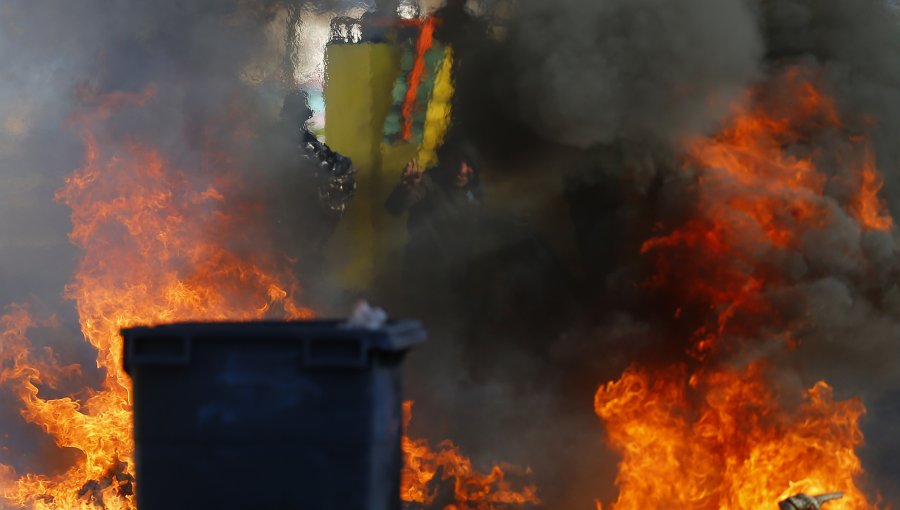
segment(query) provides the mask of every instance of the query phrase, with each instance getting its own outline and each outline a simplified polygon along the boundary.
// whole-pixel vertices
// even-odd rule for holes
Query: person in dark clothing
[[[401,175],[401,181],[390,194],[385,205],[390,214],[398,216],[408,212],[409,252],[415,256],[422,255],[430,258],[448,259],[460,254],[460,242],[477,227],[483,197],[480,182],[473,166],[466,158],[454,158],[422,173],[414,160],[408,163]]]
[[[385,208],[391,214],[397,216],[407,213],[408,240],[403,261],[402,279],[414,282],[421,288],[439,289],[445,304],[466,293],[466,289],[461,287],[467,265],[477,254],[480,243],[483,194],[478,174],[471,159],[459,152],[444,150],[438,166],[421,173],[415,161],[410,161],[402,173],[400,181],[387,198]]]
[[[325,213],[340,218],[349,206],[356,190],[355,171],[351,159],[334,151],[327,145],[319,141],[313,133],[308,130],[306,126],[313,114],[308,105],[308,96],[305,91],[299,90],[291,93],[285,97],[281,114],[281,120],[287,134],[297,141],[303,158],[312,164],[304,165],[313,172],[313,176],[317,182],[316,187],[319,201]]]

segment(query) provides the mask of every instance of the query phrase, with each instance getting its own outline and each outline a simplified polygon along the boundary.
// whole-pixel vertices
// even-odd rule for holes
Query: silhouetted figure
[[[351,204],[355,187],[354,172],[350,159],[335,152],[319,141],[306,127],[313,114],[305,91],[295,91],[285,96],[279,119],[262,128],[258,139],[259,169],[248,181],[248,196],[258,195],[269,218],[265,238],[276,240],[279,249],[291,263],[299,280],[303,282],[308,300],[326,294],[316,292],[319,287],[327,288],[334,283],[328,281],[322,269],[325,264],[326,247],[344,212]]]
[[[302,155],[310,164],[309,169],[313,171],[319,201],[325,210],[340,217],[350,205],[356,189],[355,174],[351,159],[332,150],[307,129],[306,125],[313,113],[308,104],[308,94],[301,90],[292,92],[285,98],[281,114],[282,120],[291,136],[297,136]]]
[[[453,244],[458,241],[456,234],[474,229],[478,222],[482,200],[482,190],[478,176],[472,164],[460,156],[422,173],[413,159],[408,163],[401,175],[401,182],[396,186],[387,199],[386,208],[390,214],[399,215],[408,212],[409,245],[415,250],[424,250],[423,254],[434,256],[454,253]]]
[[[441,156],[441,164],[424,172],[420,171],[415,161],[410,161],[402,173],[401,180],[388,197],[385,206],[389,213],[398,216],[408,212],[408,241],[404,256],[402,277],[419,287],[429,287],[451,299],[461,291],[459,283],[466,266],[478,252],[483,195],[478,173],[470,158],[466,157],[462,152],[444,149]]]

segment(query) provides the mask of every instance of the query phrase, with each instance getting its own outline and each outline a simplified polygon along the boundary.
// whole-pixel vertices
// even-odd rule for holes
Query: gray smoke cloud
[[[4,277],[12,284],[3,286],[5,298],[20,299],[23,290],[52,296],[50,281],[64,281],[71,273],[74,250],[67,245],[68,210],[54,201],[53,193],[61,187],[63,177],[83,164],[84,150],[78,130],[67,120],[82,108],[90,107],[78,94],[84,90],[97,97],[114,91],[137,93],[153,83],[157,86],[152,108],[124,112],[109,123],[117,141],[133,138],[144,140],[172,156],[178,166],[194,163],[198,151],[197,128],[214,116],[223,116],[235,96],[248,95],[245,77],[255,72],[264,78],[280,78],[279,55],[271,56],[271,38],[264,30],[277,14],[266,4],[244,7],[232,2],[163,2],[152,6],[130,2],[61,4],[11,1],[0,6],[0,54],[4,60],[0,72],[0,164],[3,168],[2,245],[10,254],[4,258]],[[42,262],[43,271],[34,271],[36,259]]]
[[[755,77],[763,47],[754,12],[744,0],[671,2],[654,0],[585,2],[566,0],[561,2],[522,2],[515,24],[514,50],[522,113],[537,127],[559,141],[583,147],[620,140],[652,137],[674,142],[687,133],[701,131],[717,124],[727,112],[727,108]]]

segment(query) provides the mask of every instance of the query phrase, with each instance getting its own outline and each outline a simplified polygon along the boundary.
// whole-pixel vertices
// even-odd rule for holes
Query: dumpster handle
[[[192,340],[190,336],[180,335],[166,338],[154,337],[146,337],[142,335],[134,335],[126,344],[126,358],[129,364],[139,365],[176,366],[184,366],[190,363],[192,355]]]
[[[349,337],[317,338],[306,338],[304,342],[304,365],[309,367],[365,368],[369,363],[368,343],[361,337]]]

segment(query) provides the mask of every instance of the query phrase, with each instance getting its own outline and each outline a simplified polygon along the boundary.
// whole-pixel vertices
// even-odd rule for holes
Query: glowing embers
[[[484,474],[475,470],[470,459],[464,456],[451,441],[442,441],[439,450],[432,450],[425,439],[412,439],[405,432],[402,442],[404,464],[401,481],[401,498],[406,509],[431,508],[435,510],[505,510],[539,503],[534,484],[526,484],[517,490],[506,477],[511,474],[517,479],[530,474],[530,470],[523,470],[514,466],[505,466],[505,470],[495,465],[490,473]],[[412,416],[412,401],[404,402],[404,430],[408,429]]]

